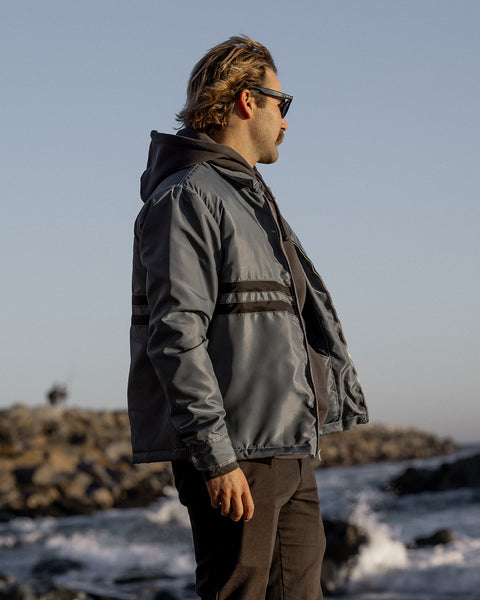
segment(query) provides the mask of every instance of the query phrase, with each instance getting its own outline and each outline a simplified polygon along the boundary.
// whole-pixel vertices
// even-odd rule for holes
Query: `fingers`
[[[213,480],[206,482],[208,492],[209,492],[210,499],[211,505],[214,509],[220,508],[220,498],[219,491],[212,485],[213,481]]]
[[[232,520],[237,521],[242,518],[244,511],[244,505],[240,496],[240,499],[235,496],[231,496],[228,490],[222,491],[218,495],[211,498],[211,504],[214,509],[219,509],[222,516],[231,518]]]
[[[254,509],[254,504],[248,483],[241,469],[239,467],[230,473],[207,481],[207,486],[209,493],[212,507],[220,510],[222,516],[231,518],[234,521],[238,521],[243,518],[244,521],[248,521],[253,517]]]
[[[222,516],[229,518],[236,522],[242,519],[246,521],[250,520],[253,516],[254,508],[253,500],[248,489],[248,493],[237,494],[233,495],[229,498],[224,499],[224,495],[217,503],[217,506],[220,510]]]
[[[231,520],[236,522],[242,519],[242,516],[245,521],[245,513],[244,508],[243,495],[236,495],[231,498],[230,505],[230,512],[227,513],[227,508],[225,511],[226,515],[222,510],[222,516],[229,516]]]
[[[245,493],[246,494],[242,495],[243,509],[243,521],[249,521],[253,517],[254,513],[254,503],[249,486]]]

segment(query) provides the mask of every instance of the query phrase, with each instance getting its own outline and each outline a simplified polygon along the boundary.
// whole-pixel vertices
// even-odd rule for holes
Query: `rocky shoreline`
[[[321,457],[316,463],[317,468],[339,467],[382,462],[397,462],[405,460],[438,456],[449,454],[458,449],[458,445],[450,438],[442,438],[430,433],[415,428],[386,425],[361,425],[349,431],[324,436],[321,441]]]
[[[28,407],[23,404],[0,411],[0,520],[4,521],[16,516],[36,517],[87,514],[103,509],[147,506],[161,496],[166,485],[172,485],[171,472],[168,464],[160,463],[132,465],[128,416],[124,411],[98,411],[47,405]],[[401,460],[447,454],[455,450],[456,446],[452,440],[439,438],[431,434],[413,429],[388,426],[362,426],[348,432],[325,436],[322,441],[321,461],[317,461],[317,467],[345,466],[372,462]]]
[[[47,405],[32,407],[17,405],[0,412],[0,521],[6,522],[17,516],[34,517],[49,516],[58,517],[90,513],[111,508],[145,507],[161,497],[172,482],[169,464],[152,464],[132,465],[128,417],[124,411],[98,411]],[[326,436],[322,440],[321,460],[317,461],[316,468],[348,466],[374,462],[397,461],[449,454],[458,448],[451,439],[442,439],[429,433],[406,427],[370,425],[360,427],[348,432]],[[139,596],[106,590],[101,587],[80,585],[75,589],[59,586],[56,582],[59,575],[82,570],[82,565],[69,557],[39,556],[30,573],[29,583],[17,581],[0,570],[0,600],[130,600]],[[345,582],[362,545],[368,543],[368,534],[352,523],[325,519],[324,524],[328,542],[322,575],[322,585],[326,593],[335,595]],[[394,493],[410,493],[420,487],[414,476],[432,485],[433,474],[411,470],[407,470],[409,489],[401,478],[388,483]],[[167,576],[165,589],[140,596],[147,600],[184,600],[195,597],[190,583],[181,593],[169,589]],[[440,530],[430,537],[412,540],[410,548],[450,542],[453,536],[449,530]],[[147,588],[152,574],[136,573],[133,581],[144,582]],[[465,467],[477,482],[478,458],[472,472],[470,462]]]

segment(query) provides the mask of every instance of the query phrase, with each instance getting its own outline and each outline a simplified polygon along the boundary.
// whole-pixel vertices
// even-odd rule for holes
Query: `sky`
[[[479,247],[480,151],[480,3],[476,0],[371,0],[223,1],[99,0],[3,0],[0,4],[1,99],[0,122],[1,203],[0,255],[3,290],[1,303],[0,408],[18,403],[43,404],[46,392],[55,382],[68,385],[70,405],[98,409],[125,409],[129,355],[130,284],[133,223],[140,208],[139,178],[146,164],[150,130],[174,133],[175,115],[183,106],[187,79],[194,64],[211,47],[233,35],[246,34],[266,45],[274,56],[283,90],[295,97],[286,120],[289,126],[277,163],[259,168],[332,294],[368,402],[372,423],[416,426],[463,442],[478,441],[480,365],[479,346],[480,251]]]

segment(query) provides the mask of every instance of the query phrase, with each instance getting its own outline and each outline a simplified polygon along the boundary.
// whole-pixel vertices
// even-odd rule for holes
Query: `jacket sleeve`
[[[236,460],[226,427],[223,400],[208,352],[208,328],[215,309],[218,287],[218,272],[222,258],[222,246],[219,226],[202,197],[193,191],[179,186],[170,189],[151,205],[139,231],[140,257],[146,273],[148,303],[150,311],[149,338],[147,352],[170,406],[172,424],[188,450],[190,459],[198,470],[217,469]]]

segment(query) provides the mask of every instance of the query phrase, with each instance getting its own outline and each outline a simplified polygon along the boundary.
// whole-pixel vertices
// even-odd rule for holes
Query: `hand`
[[[209,480],[206,483],[210,497],[212,508],[220,508],[222,516],[228,516],[234,521],[239,521],[242,517],[245,522],[249,520],[253,517],[254,509],[254,504],[248,483],[243,472],[239,467],[229,473]]]

